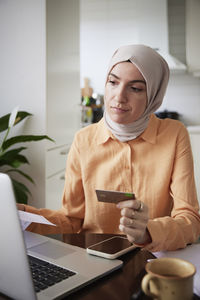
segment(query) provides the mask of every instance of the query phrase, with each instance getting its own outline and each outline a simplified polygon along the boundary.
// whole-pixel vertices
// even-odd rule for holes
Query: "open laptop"
[[[121,267],[123,263],[119,259],[110,260],[94,256],[87,254],[86,249],[74,246],[40,235],[28,232],[22,232],[17,210],[11,181],[9,177],[5,174],[0,173],[0,263],[0,292],[16,300],[35,300],[60,299],[74,291],[107,274]],[[65,279],[59,279],[55,284],[51,282],[51,286],[41,290],[34,286],[35,280],[30,267],[30,256],[41,259],[57,266],[57,273],[62,274],[69,271],[69,276],[67,275]],[[50,272],[49,277],[52,276]]]

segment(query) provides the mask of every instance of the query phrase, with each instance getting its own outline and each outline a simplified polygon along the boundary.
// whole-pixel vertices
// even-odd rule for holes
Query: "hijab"
[[[105,108],[104,117],[104,121],[107,127],[118,140],[125,142],[133,139],[140,135],[147,127],[150,116],[153,113],[159,108],[162,103],[164,97],[168,82],[169,78],[169,68],[167,63],[162,56],[157,53],[156,51],[149,47],[144,45],[126,45],[128,46],[123,46],[116,50],[111,59],[109,65],[107,76],[107,79],[110,73],[115,65],[119,63],[129,61],[135,65],[144,77],[146,83],[147,93],[147,106],[143,114],[135,121],[131,123],[125,124],[120,124],[113,121],[108,114]],[[106,94],[105,96],[105,102],[106,100]]]

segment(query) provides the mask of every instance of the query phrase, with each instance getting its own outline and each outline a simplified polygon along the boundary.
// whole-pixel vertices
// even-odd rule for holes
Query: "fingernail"
[[[123,225],[120,224],[119,226],[119,230],[122,231],[123,231]]]
[[[147,259],[147,262],[149,262],[155,259]]]

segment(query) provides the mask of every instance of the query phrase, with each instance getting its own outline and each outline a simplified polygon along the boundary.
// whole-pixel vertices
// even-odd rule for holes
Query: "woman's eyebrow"
[[[146,82],[144,80],[140,79],[135,79],[137,80],[133,80],[128,83],[135,83],[139,82],[145,84],[146,86]],[[113,73],[110,73],[109,76],[112,76],[119,80],[120,80],[120,77],[119,77]]]

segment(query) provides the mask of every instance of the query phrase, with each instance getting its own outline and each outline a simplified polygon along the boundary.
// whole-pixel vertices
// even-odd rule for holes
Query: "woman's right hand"
[[[139,200],[125,200],[127,201],[118,202],[117,207],[121,209],[121,215],[119,228],[123,233],[127,235],[128,240],[132,243],[141,244],[146,244],[151,242],[151,238],[147,228],[147,224],[149,219],[148,214],[148,207],[146,204]]]

